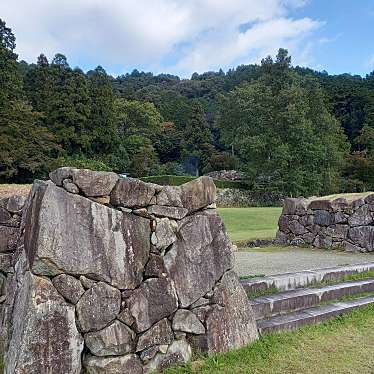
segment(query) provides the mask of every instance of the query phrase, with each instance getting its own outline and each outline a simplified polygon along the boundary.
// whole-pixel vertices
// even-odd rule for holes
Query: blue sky
[[[279,47],[289,48],[294,63],[335,74],[345,72],[364,75],[374,69],[374,0],[104,0],[0,0],[0,15],[15,32],[17,39],[17,52],[21,58],[32,63],[41,52],[51,58],[56,52],[65,53],[71,66],[79,66],[86,71],[100,64],[112,75],[119,75],[137,69],[158,73],[163,72],[188,77],[195,71],[202,72],[221,68],[225,71],[240,64],[256,63],[269,54],[274,55]]]

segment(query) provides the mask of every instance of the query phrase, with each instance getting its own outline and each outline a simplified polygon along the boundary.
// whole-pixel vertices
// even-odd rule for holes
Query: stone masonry
[[[6,198],[0,199],[0,323],[3,317],[3,311],[6,299],[6,293],[7,281],[13,271],[13,257],[16,250],[17,242],[22,216],[22,210],[26,200],[27,199],[19,195]]]
[[[374,252],[374,194],[370,194],[365,197],[360,197],[350,201],[342,197],[334,199],[319,198],[306,199],[302,198],[294,199],[290,198],[285,200],[282,213],[278,223],[279,228],[276,241],[281,244],[300,246],[303,245],[311,245],[318,248],[335,249],[341,249],[352,252]]]
[[[16,228],[8,223],[17,220],[17,240],[1,241],[2,279],[7,272],[13,273],[8,283],[2,328],[5,369],[5,374],[42,373],[61,374],[88,373],[95,374],[146,373],[189,361],[193,350],[199,350],[209,354],[241,347],[257,338],[257,328],[252,309],[233,269],[232,256],[232,245],[227,236],[222,222],[214,208],[216,189],[210,177],[202,177],[178,187],[160,186],[133,179],[120,179],[116,174],[69,168],[60,168],[50,174],[50,182],[36,181],[28,198],[21,223],[19,214],[22,201],[13,212],[12,203],[2,203],[0,210],[2,230]],[[15,251],[15,266],[3,267],[3,255]]]

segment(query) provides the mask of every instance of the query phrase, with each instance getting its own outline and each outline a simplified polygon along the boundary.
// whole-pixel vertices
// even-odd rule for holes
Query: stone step
[[[370,271],[374,271],[374,262],[370,262],[368,263],[344,266],[340,266],[327,268],[301,271],[301,272],[279,274],[263,277],[254,278],[246,280],[241,280],[241,283],[247,293],[251,293],[261,291],[275,287],[280,291],[294,290],[295,289],[312,285],[317,283],[329,281],[333,281],[340,282],[345,276]]]
[[[353,281],[332,285],[326,286],[319,288],[308,288],[292,290],[266,296],[259,297],[249,301],[255,314],[257,320],[266,318],[281,314],[297,311],[316,306],[323,302],[335,300],[345,296],[357,295],[357,294],[365,292],[374,292],[374,278],[357,281]]]
[[[305,310],[284,315],[282,315],[258,321],[258,327],[259,333],[263,335],[275,332],[286,331],[290,331],[306,325],[320,323],[337,316],[342,315],[356,309],[367,306],[374,303],[374,296],[362,298],[345,302],[341,302],[310,308]]]

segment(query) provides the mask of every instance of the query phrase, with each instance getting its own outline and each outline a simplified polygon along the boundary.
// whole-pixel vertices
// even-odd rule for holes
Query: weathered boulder
[[[63,186],[66,191],[70,193],[77,194],[79,194],[79,189],[77,185],[73,183],[70,179],[66,179],[64,180],[63,181]]]
[[[5,359],[5,373],[9,374],[18,373],[38,374],[43,373],[81,374],[81,353],[83,349],[83,340],[76,327],[74,307],[66,302],[55,289],[50,280],[33,275],[28,270],[19,282],[21,287],[15,299],[14,310],[17,312],[13,315],[12,326],[12,331]]]
[[[143,182],[139,180],[130,178],[124,179],[119,179],[112,192],[110,196],[110,201],[113,206],[118,206],[132,208],[138,208],[145,207],[149,205],[156,191],[153,185]]]
[[[10,220],[11,222],[12,217],[10,213],[4,208],[0,207],[0,224],[7,224]]]
[[[175,221],[172,221],[167,218],[156,219],[156,228],[154,234],[152,234],[154,237],[154,242],[151,243],[161,250],[165,249],[175,242],[177,239],[175,232],[175,227],[177,227]]]
[[[128,308],[124,308],[117,317],[118,320],[131,327],[135,321],[131,314],[130,310]]]
[[[335,217],[335,215],[325,210],[316,210],[315,213],[314,220],[314,224],[321,226],[328,226],[334,223]],[[326,200],[321,200],[324,201]]]
[[[119,290],[102,282],[99,282],[86,291],[79,301],[76,306],[77,317],[81,331],[86,332],[99,330],[103,328],[116,318],[120,311],[121,303],[121,294]]]
[[[161,277],[166,274],[166,270],[163,257],[159,255],[151,253],[150,257],[145,269],[145,276],[148,277]]]
[[[54,286],[61,295],[69,302],[76,304],[84,293],[85,291],[80,281],[74,277],[66,274],[62,274],[53,278],[52,282]]]
[[[147,209],[149,213],[159,217],[167,217],[169,218],[178,220],[182,219],[187,215],[188,211],[186,208],[166,206],[154,205],[152,205]]]
[[[297,221],[291,221],[289,225],[289,229],[293,234],[298,235],[302,235],[308,232],[304,226]]]
[[[133,352],[135,347],[135,333],[130,328],[120,321],[114,321],[114,322],[102,330],[85,334],[84,338],[86,345],[92,354],[96,356],[111,356],[122,355]]]
[[[316,210],[322,210],[329,211],[333,210],[332,203],[332,201],[327,199],[315,199],[311,201],[308,207],[309,209]]]
[[[82,192],[86,196],[92,197],[110,195],[111,192],[119,178],[117,174],[110,172],[94,171],[87,169],[78,169],[67,167],[62,167],[50,173],[49,178],[58,186],[62,186],[65,179],[72,181]]]
[[[349,237],[353,242],[354,243],[364,248],[368,251],[374,251],[374,226],[357,226],[359,227],[354,227],[349,230]]]
[[[88,289],[95,285],[98,282],[87,277],[82,275],[82,276],[79,277],[79,279],[82,285],[85,289]]]
[[[143,282],[140,287],[133,291],[131,295],[127,300],[127,304],[131,313],[135,320],[136,332],[142,332],[150,328],[153,324],[170,315],[176,311],[178,307],[178,301],[172,284],[168,278],[151,278]]]
[[[14,227],[8,227],[0,226],[0,252],[8,252],[13,251],[15,250],[18,232],[18,228]]]
[[[63,272],[78,276],[85,275],[97,280],[101,280],[123,289],[129,289],[137,287],[142,279],[142,270],[147,261],[150,248],[149,238],[150,234],[149,220],[130,214],[126,214],[102,205],[95,203],[88,199],[78,195],[69,194],[61,188],[49,183],[40,183],[34,187],[34,196],[31,209],[27,209],[26,218],[25,248],[30,264],[34,273],[42,275],[57,275]]]
[[[27,198],[23,196],[19,195],[14,195],[10,197],[9,198],[7,202],[6,208],[9,212],[17,214],[15,213],[18,213],[19,214],[22,210],[26,202]]]
[[[307,210],[308,200],[304,198],[288,198],[284,200],[282,215],[293,215],[298,213],[296,212],[306,212]]]
[[[214,290],[213,302],[218,305],[207,315],[206,324],[206,333],[208,353],[224,352],[241,347],[256,339],[258,335],[256,322],[246,294],[240,284],[237,276],[232,270],[224,274],[219,284]]]
[[[180,187],[178,186],[165,186],[162,190],[156,197],[156,203],[157,205],[166,206],[183,207],[183,204],[181,198],[181,194],[182,192]]]
[[[232,267],[232,258],[231,243],[228,238],[224,229],[222,221],[217,214],[199,214],[185,218],[180,224],[179,238],[173,245],[164,257],[165,266],[170,277],[173,281],[176,289],[181,307],[186,308],[213,288],[214,284],[220,279],[224,272]]]
[[[205,327],[200,321],[195,314],[188,310],[183,309],[179,309],[175,314],[173,318],[173,322],[172,326],[174,331],[180,331],[188,333],[197,334],[205,334]]]
[[[145,368],[144,373],[149,373],[155,371],[161,371],[169,367],[188,362],[191,358],[192,354],[192,350],[189,344],[184,340],[176,340],[170,345],[165,354],[159,353],[154,358]]]
[[[11,253],[0,253],[0,271],[6,273],[11,272],[12,270],[13,258],[13,254]]]
[[[86,355],[83,360],[84,366],[88,374],[123,374],[127,373],[136,374],[143,374],[143,368],[140,360],[138,356],[134,354],[128,354],[128,355],[116,357],[97,357],[89,355]]]
[[[190,212],[196,211],[209,205],[215,202],[216,198],[216,187],[214,183],[212,178],[204,176],[186,183],[180,186],[181,192],[181,200],[184,208],[185,208]]]
[[[362,205],[360,208],[356,209],[354,213],[349,217],[348,222],[350,226],[362,226],[371,224],[374,220],[374,218],[370,210],[368,205]]]
[[[172,343],[173,339],[173,332],[170,326],[170,324],[167,318],[165,318],[160,321],[154,325],[148,330],[144,334],[140,335],[136,349],[137,352],[139,352],[154,346],[163,345],[168,345]]]

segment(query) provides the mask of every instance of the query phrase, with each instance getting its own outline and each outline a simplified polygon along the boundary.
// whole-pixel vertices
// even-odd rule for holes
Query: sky
[[[279,48],[287,48],[292,56],[293,65],[307,66],[317,70],[325,70],[332,74],[347,73],[364,75],[374,70],[374,0],[0,0],[0,16],[16,35],[18,57],[30,63],[36,61],[38,54],[43,53],[50,59],[57,53],[65,54],[71,67],[78,66],[86,71],[101,65],[113,76],[124,74],[135,69],[156,73],[171,73],[188,79],[193,72],[217,71],[221,68],[225,71],[241,64],[258,63],[268,55],[274,56]]]

